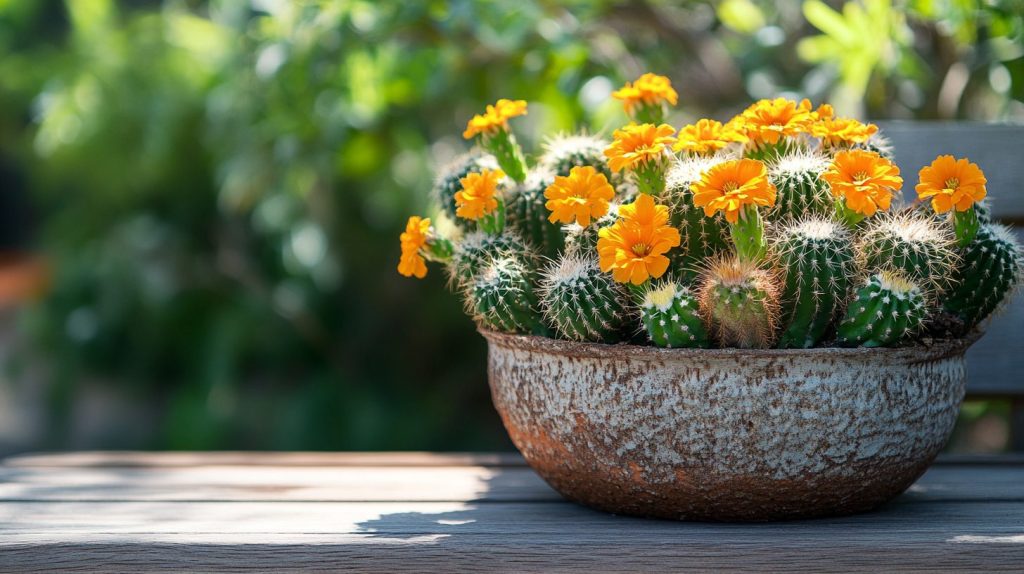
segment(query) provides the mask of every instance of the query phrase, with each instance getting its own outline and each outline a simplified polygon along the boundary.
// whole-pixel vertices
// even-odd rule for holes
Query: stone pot
[[[489,345],[489,378],[493,401],[513,441],[531,467],[565,498],[611,513],[684,520],[731,521],[766,521],[850,514],[869,510],[899,495],[923,474],[950,436],[965,392],[964,352],[978,336],[901,348],[823,348],[794,350],[678,349],[581,343],[481,330]]]

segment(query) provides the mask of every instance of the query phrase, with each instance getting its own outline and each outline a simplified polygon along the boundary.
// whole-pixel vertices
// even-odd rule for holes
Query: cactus
[[[785,328],[778,343],[781,348],[810,348],[823,338],[836,315],[842,308],[856,270],[856,255],[847,227],[829,219],[812,216],[784,228],[773,243],[773,249],[779,266],[785,275],[782,299],[782,317]]]
[[[775,341],[777,324],[780,312],[779,291],[777,278],[769,271],[749,262],[741,260],[733,256],[722,256],[710,263],[703,272],[700,293],[701,310],[710,329],[722,347],[769,348]]]
[[[554,181],[555,173],[541,168],[530,171],[525,181],[513,188],[507,199],[506,217],[508,226],[520,236],[537,249],[539,253],[550,258],[556,257],[564,247],[564,238],[561,225],[548,220],[550,213],[545,206],[546,200],[544,194],[545,190]]]
[[[618,220],[618,204],[612,203],[609,207],[609,212],[586,227],[581,226],[575,223],[563,226],[562,230],[565,241],[564,250],[566,254],[587,254],[595,251],[598,238],[599,229],[613,225]]]
[[[702,266],[707,259],[730,248],[731,243],[728,225],[721,211],[710,218],[705,215],[704,210],[693,205],[690,186],[700,179],[702,173],[720,161],[720,158],[693,157],[677,162],[666,174],[666,199],[672,214],[672,223],[681,230],[681,246],[670,253],[671,264],[670,269],[676,276],[689,280],[695,277],[696,270]]]
[[[914,336],[923,328],[927,313],[925,294],[918,283],[899,271],[884,271],[871,275],[864,286],[858,289],[837,329],[839,345],[848,346],[881,347],[893,346]]]
[[[992,313],[1020,283],[1024,264],[1019,246],[1010,230],[1000,224],[982,224],[972,242],[961,250],[962,257],[954,275],[955,283],[944,302],[945,309],[960,318],[969,330]]]
[[[510,333],[523,333],[544,334],[545,330],[540,317],[538,301],[533,289],[531,267],[519,257],[511,256],[503,256],[492,260],[479,272],[467,290],[467,307],[479,324],[487,328]]]
[[[938,295],[948,288],[958,259],[953,249],[955,239],[947,226],[941,225],[933,219],[911,214],[877,216],[865,232],[858,246],[862,268],[872,271],[887,269],[902,272],[930,295]]]
[[[534,257],[533,253],[519,237],[513,233],[507,231],[499,235],[491,235],[477,231],[465,235],[461,241],[456,244],[449,267],[449,274],[453,281],[459,283],[473,279],[485,265],[494,259],[510,255],[517,255],[528,260]]]
[[[435,200],[450,220],[463,229],[471,229],[475,226],[472,221],[456,216],[455,194],[462,189],[461,179],[470,173],[479,172],[484,169],[496,170],[498,166],[495,156],[477,151],[472,151],[459,156],[439,171],[432,190]]]
[[[608,146],[609,142],[601,137],[581,133],[567,135],[561,134],[552,138],[544,143],[544,152],[538,162],[540,166],[559,176],[567,177],[573,167],[584,166],[592,166],[611,180],[612,175],[607,165],[603,150]]]
[[[544,317],[560,336],[573,340],[597,342],[615,342],[620,339],[619,334],[628,317],[623,302],[625,295],[621,287],[599,268],[594,252],[589,254],[566,254],[547,268],[542,277],[539,291]]]
[[[827,183],[819,177],[828,168],[830,161],[828,157],[819,153],[807,152],[798,152],[784,155],[770,166],[769,176],[777,191],[776,205],[766,214],[769,220],[777,221],[789,218],[799,219],[806,214],[826,215],[834,211],[833,200]]]
[[[659,347],[676,348],[705,348],[709,346],[709,337],[700,313],[699,299],[686,287],[679,284],[673,280],[663,280],[659,283],[650,285],[644,294],[640,309],[640,317],[650,341]]]
[[[888,137],[885,136],[879,131],[870,136],[868,140],[862,144],[857,145],[856,148],[877,153],[882,157],[891,161],[895,160],[892,144]]]

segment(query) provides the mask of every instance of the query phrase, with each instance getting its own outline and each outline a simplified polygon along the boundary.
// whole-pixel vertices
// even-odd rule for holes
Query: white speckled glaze
[[[489,343],[489,374],[494,403],[517,447],[536,471],[566,497],[610,512],[680,519],[711,520],[770,520],[853,513],[868,510],[898,495],[923,473],[950,436],[963,397],[966,378],[963,353],[977,337],[898,349],[720,350],[671,350],[625,345],[588,344],[484,331]]]

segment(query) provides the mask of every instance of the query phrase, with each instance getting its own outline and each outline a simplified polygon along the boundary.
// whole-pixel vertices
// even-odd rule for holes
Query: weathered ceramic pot
[[[481,331],[489,342],[489,377],[494,403],[511,437],[527,461],[552,487],[571,500],[612,513],[687,520],[764,521],[848,514],[867,511],[901,494],[925,471],[950,436],[965,390],[964,352],[977,337],[903,348],[873,349],[741,350],[737,349],[691,350],[582,343]]]

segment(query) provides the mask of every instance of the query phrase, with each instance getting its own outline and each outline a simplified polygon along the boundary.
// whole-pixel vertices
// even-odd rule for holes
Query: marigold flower
[[[719,211],[723,211],[727,220],[731,223],[737,223],[742,209],[747,205],[770,207],[775,204],[777,191],[774,185],[769,181],[766,166],[761,161],[749,159],[741,159],[724,162],[715,165],[703,173],[700,180],[692,185],[694,206],[703,208],[706,216],[710,217]]]
[[[665,103],[676,106],[679,96],[672,86],[670,80],[666,77],[650,73],[645,73],[632,84],[628,82],[620,89],[611,94],[614,98],[622,101],[627,114],[632,114],[637,107],[644,105],[656,106]]]
[[[642,193],[633,204],[622,206],[619,213],[620,218],[614,225],[600,229],[597,246],[600,266],[603,272],[611,271],[615,281],[638,285],[649,279],[661,277],[668,268],[669,260],[664,254],[681,243],[679,230],[668,224],[669,217],[668,208],[663,205],[657,205],[652,197]]]
[[[546,188],[544,195],[547,200],[545,207],[552,212],[549,218],[550,223],[559,222],[567,224],[575,223],[584,227],[589,226],[592,218],[597,219],[607,214],[609,210],[609,202],[614,196],[614,190],[605,176],[591,166],[573,167],[568,176],[556,176],[554,182]]]
[[[484,169],[478,173],[471,173],[459,180],[463,189],[455,194],[456,215],[468,219],[477,220],[495,210],[498,206],[498,202],[495,196],[499,180],[506,176],[501,169],[495,170]]]
[[[408,219],[406,229],[400,236],[401,255],[397,270],[402,276],[423,278],[428,274],[425,259],[421,256],[420,251],[427,243],[431,222],[430,218],[424,218],[413,216]]]
[[[878,127],[872,123],[865,124],[857,120],[848,118],[833,118],[814,122],[811,127],[811,135],[820,138],[824,146],[833,147],[865,142],[878,131]]]
[[[746,143],[747,137],[738,129],[734,123],[724,124],[714,120],[702,119],[694,124],[685,126],[678,131],[676,142],[672,148],[676,151],[693,153],[700,155],[712,154],[735,142]]]
[[[838,152],[828,169],[820,176],[829,184],[834,197],[845,199],[845,206],[853,212],[870,217],[880,210],[889,210],[893,192],[900,189],[903,183],[899,168],[890,161],[873,152],[858,150]]]
[[[956,159],[950,155],[943,155],[938,157],[928,166],[921,169],[919,173],[920,182],[915,187],[918,197],[922,199],[931,198],[933,207],[937,213],[945,213],[954,208],[960,212],[966,211],[977,202],[985,198],[987,191],[986,187],[987,181],[980,167],[966,159]]]
[[[742,120],[741,125],[745,131],[745,135],[754,143],[772,145],[776,144],[784,137],[788,137],[807,132],[815,117],[815,112],[812,112],[810,103],[807,99],[797,103],[785,98],[777,98],[773,100],[760,100],[749,107],[741,114]]]
[[[464,139],[470,139],[479,134],[491,134],[499,130],[508,128],[508,120],[514,117],[527,114],[527,102],[523,100],[516,100],[500,99],[493,105],[487,105],[484,114],[479,114],[470,119],[463,134]]]
[[[613,132],[613,142],[603,151],[608,160],[609,167],[614,173],[626,169],[634,170],[643,165],[663,157],[665,150],[675,142],[673,136],[675,129],[665,123],[658,126],[651,124],[630,124]]]

